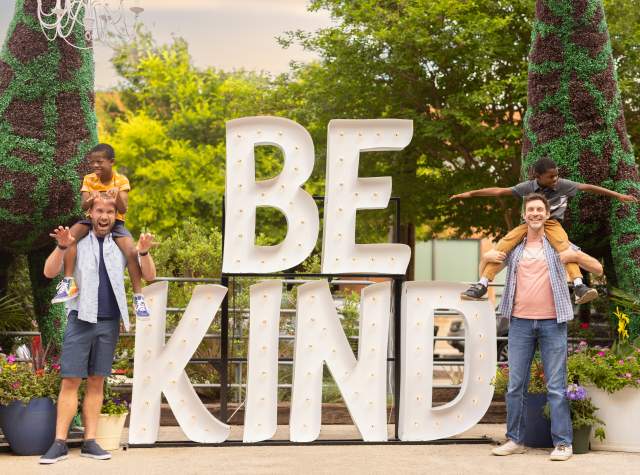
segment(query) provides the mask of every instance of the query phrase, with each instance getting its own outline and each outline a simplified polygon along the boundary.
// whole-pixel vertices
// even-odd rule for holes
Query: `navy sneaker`
[[[45,454],[40,457],[39,462],[41,464],[53,464],[59,461],[66,459],[68,456],[68,448],[65,440],[56,439],[52,445]]]
[[[83,440],[80,456],[87,457],[100,460],[104,460],[111,459],[112,455],[107,451],[101,448],[94,439]]]
[[[487,293],[487,287],[479,283],[477,283],[472,285],[464,292],[460,294],[462,300],[485,300],[488,298],[484,295]]]

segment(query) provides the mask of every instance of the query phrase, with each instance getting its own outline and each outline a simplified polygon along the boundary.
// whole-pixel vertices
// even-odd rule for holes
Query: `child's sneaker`
[[[581,284],[574,287],[574,295],[575,303],[579,305],[580,304],[584,304],[589,302],[597,298],[598,298],[598,294],[597,290],[589,287],[583,284]]]
[[[65,302],[73,299],[77,297],[79,293],[78,287],[76,285],[74,277],[64,277],[59,283],[56,288],[57,293],[51,301],[52,304]]]
[[[146,319],[150,317],[150,313],[144,299],[144,296],[141,294],[134,294],[133,299],[133,303],[135,314],[137,318]]]
[[[487,300],[487,297],[485,295],[487,292],[487,287],[479,283],[477,283],[470,286],[467,290],[460,294],[462,300]]]

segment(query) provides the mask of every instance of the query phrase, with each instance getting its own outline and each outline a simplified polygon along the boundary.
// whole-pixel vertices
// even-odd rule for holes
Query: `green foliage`
[[[9,199],[0,203],[0,247],[13,252],[27,252],[33,248],[40,248],[50,229],[55,225],[69,222],[81,215],[80,198],[69,194],[67,190],[79,190],[82,178],[79,174],[85,154],[97,141],[96,119],[91,102],[94,85],[92,50],[71,50],[76,57],[72,58],[62,39],[50,42],[39,36],[42,32],[37,18],[30,14],[29,1],[17,0],[15,12],[0,54],[3,82],[9,77],[9,82],[0,89],[0,178],[3,183],[2,195]],[[79,44],[84,46],[83,23],[84,11],[80,11],[72,32]],[[69,105],[59,101],[64,94],[77,96],[77,110],[68,110]],[[32,124],[14,127],[17,116],[29,114]],[[59,123],[62,116],[76,124],[69,129]],[[33,184],[25,185],[24,174],[33,174]],[[14,197],[10,183],[14,180],[20,180]],[[36,40],[43,41],[41,54],[33,54],[40,44]],[[28,199],[31,203],[26,208],[20,205]],[[25,155],[32,155],[32,160],[24,159]],[[62,79],[62,70],[69,76]],[[16,228],[24,231],[16,233]]]
[[[450,204],[447,197],[454,192],[486,186],[509,186],[519,181],[521,128],[526,106],[527,58],[535,1],[484,2],[461,0],[413,0],[402,2],[315,0],[310,9],[329,9],[335,21],[330,27],[311,33],[299,31],[286,34],[280,40],[284,46],[297,42],[320,56],[318,62],[294,65],[291,73],[274,79],[245,72],[230,73],[193,67],[185,41],[177,39],[171,45],[157,46],[148,33],[141,32],[137,41],[124,45],[116,53],[113,64],[126,82],[120,94],[127,112],[103,138],[115,143],[121,166],[132,182],[130,224],[136,231],[150,225],[161,235],[184,216],[198,216],[212,224],[219,224],[224,180],[224,122],[232,118],[260,114],[281,115],[297,121],[309,130],[316,146],[317,164],[306,187],[311,193],[323,194],[327,123],[334,118],[405,118],[414,120],[414,138],[405,151],[361,154],[360,175],[365,176],[392,175],[395,194],[403,199],[403,222],[428,223],[427,232],[451,228],[463,236],[474,230],[499,234],[518,222],[518,202],[514,199],[479,199]],[[637,54],[632,46],[640,31],[637,12],[627,0],[608,0],[612,48],[624,94],[630,93],[638,67]],[[386,239],[390,210],[358,214],[358,236],[371,241]],[[257,177],[266,178],[279,170],[278,153],[258,152]],[[258,229],[275,242],[284,234],[277,213],[268,212],[266,227]],[[637,92],[633,92],[624,107],[632,134],[638,122]]]
[[[358,336],[359,332],[359,324],[360,312],[359,308],[360,300],[360,294],[349,290],[342,292],[342,304],[339,308],[339,313],[341,316],[343,330],[344,330],[347,337]]]
[[[572,427],[574,430],[582,428],[590,428],[594,426],[600,426],[606,423],[595,415],[599,408],[595,406],[590,398],[587,397],[579,400],[570,400],[568,401],[572,423]],[[606,438],[604,427],[597,427],[595,431],[595,437],[602,441]],[[550,419],[550,406],[548,402],[543,409],[543,415],[548,419]]]
[[[113,392],[109,384],[108,377],[104,385],[103,403],[101,409],[101,414],[114,415],[120,415],[127,414],[129,409],[127,401],[118,394]]]
[[[55,402],[58,396],[60,384],[59,366],[48,364],[35,370],[30,363],[12,361],[14,357],[0,354],[0,405],[6,405],[17,400],[27,404],[30,400],[43,397],[49,397]]]
[[[528,392],[534,394],[547,393],[546,381],[544,375],[544,369],[539,356],[536,356],[533,361],[530,371],[530,376],[528,388]],[[509,369],[507,365],[498,365],[495,377],[493,378],[492,383],[495,389],[495,394],[502,396],[506,394],[508,387],[509,373]]]
[[[261,74],[242,72],[227,73],[210,68],[198,69],[192,64],[185,40],[177,39],[170,45],[157,46],[147,33],[140,32],[138,40],[119,48],[113,61],[116,68],[127,82],[120,94],[125,111],[105,128],[103,139],[115,146],[118,169],[127,175],[132,185],[129,202],[128,225],[135,233],[147,228],[162,236],[167,235],[187,217],[197,217],[208,227],[219,226],[222,218],[222,199],[224,192],[225,145],[225,121],[244,116],[273,114],[265,99],[270,93],[270,80]],[[256,176],[261,179],[273,176],[280,170],[281,155],[274,147],[259,147],[256,156]],[[285,236],[268,222],[259,230],[270,236]],[[269,211],[269,219],[274,221],[276,213]],[[104,106],[115,103],[113,99]]]
[[[1,297],[0,298],[0,321],[0,332],[17,331],[29,329],[31,326],[31,322],[26,318],[20,301],[17,297],[6,295]]]
[[[0,296],[0,351],[11,352],[19,339],[16,337],[1,335],[2,332],[25,331],[31,330],[33,326],[31,321],[24,311],[21,300],[18,297],[11,295]]]
[[[640,388],[640,347],[635,347],[632,354],[625,353],[621,354],[615,349],[582,346],[568,358],[568,372],[570,381],[577,379],[582,383],[590,383],[607,392],[612,393],[627,387]]]

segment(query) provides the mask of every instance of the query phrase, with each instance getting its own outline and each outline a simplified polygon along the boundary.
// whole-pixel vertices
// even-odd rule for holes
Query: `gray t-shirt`
[[[535,179],[520,183],[511,188],[513,194],[517,197],[522,198],[531,193],[539,193],[544,195],[548,200],[550,205],[551,219],[555,219],[562,222],[567,206],[568,198],[575,196],[578,191],[578,183],[565,179],[559,178],[555,188],[541,188]]]

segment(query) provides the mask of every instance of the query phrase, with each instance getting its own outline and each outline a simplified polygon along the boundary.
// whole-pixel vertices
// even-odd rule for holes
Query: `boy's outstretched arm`
[[[590,184],[586,184],[580,183],[577,187],[579,191],[583,191],[601,195],[610,197],[615,198],[623,202],[638,202],[639,200],[635,196],[622,194],[599,186]]]
[[[476,190],[473,190],[450,196],[450,199],[464,199],[474,197],[488,197],[509,196],[513,196],[512,188],[490,187]]]

